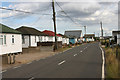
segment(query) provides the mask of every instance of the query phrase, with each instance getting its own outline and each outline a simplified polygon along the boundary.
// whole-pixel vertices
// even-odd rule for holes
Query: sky
[[[95,0],[89,1],[90,0],[84,1],[85,0],[68,1],[70,0],[65,1],[55,0],[56,21],[57,29],[57,33],[61,33],[64,34],[64,31],[69,30],[82,30],[82,31],[84,35],[84,26],[88,27],[87,28],[87,33],[89,34],[93,34],[94,32],[96,36],[100,36],[100,23],[102,20],[103,25],[104,35],[107,36],[111,36],[113,30],[117,30],[118,28],[118,0],[109,0],[109,2],[104,0],[104,1]],[[41,31],[45,30],[49,30],[54,31],[52,16],[52,4],[50,1],[52,0],[48,0],[45,2],[40,2],[43,0],[37,1],[35,0],[34,2],[29,0],[30,1],[16,1],[14,0],[14,2],[7,0],[5,0],[1,2],[1,7],[12,9],[20,10],[30,12],[30,13],[19,12],[15,11],[11,11],[0,9],[0,19],[1,17],[0,23],[4,24],[10,27],[15,29],[20,27],[22,26],[26,26],[35,28]],[[69,17],[70,15],[70,18],[66,16],[66,12]],[[57,4],[58,2],[58,6]],[[72,17],[72,21],[71,19]]]

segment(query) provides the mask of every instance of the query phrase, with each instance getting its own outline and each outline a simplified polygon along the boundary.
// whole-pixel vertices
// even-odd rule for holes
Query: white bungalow
[[[46,42],[55,42],[55,34],[54,36],[55,33],[52,31],[46,30],[42,32],[48,35],[47,38]],[[58,34],[56,34],[57,37],[57,41],[60,42],[62,42],[62,36]]]
[[[17,53],[21,53],[22,51],[22,36],[20,32],[11,28],[8,27],[2,24],[0,24],[0,29],[1,27],[0,31],[1,29],[0,34],[0,55],[4,56],[2,58],[3,62],[5,60],[4,64],[5,63],[8,63],[8,55],[11,57],[10,55],[12,54],[13,55]],[[11,61],[10,62],[11,64]]]
[[[44,39],[46,42],[47,36],[47,35],[43,33],[36,29],[30,27],[22,26],[22,27],[15,29],[21,32],[22,34],[22,47],[25,48],[33,47],[37,47],[37,42],[42,42]]]
[[[116,31],[112,31],[112,35],[114,39],[115,42],[120,45],[120,30]]]
[[[64,44],[69,45],[69,39],[66,35],[58,34],[62,36],[62,45],[66,45]]]

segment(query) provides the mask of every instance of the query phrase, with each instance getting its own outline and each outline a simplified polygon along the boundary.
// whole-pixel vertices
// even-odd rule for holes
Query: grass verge
[[[113,80],[116,78],[120,78],[118,74],[118,58],[116,58],[116,48],[104,48],[105,50],[106,64],[105,71],[106,69],[106,76],[107,80],[108,78],[112,78],[110,79]]]

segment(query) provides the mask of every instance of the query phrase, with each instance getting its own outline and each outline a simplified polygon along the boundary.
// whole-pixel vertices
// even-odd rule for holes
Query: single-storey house
[[[119,44],[120,46],[120,31],[112,31],[112,35],[114,39],[115,43]]]
[[[46,45],[49,45],[54,46],[55,42],[55,33],[53,31],[45,30],[44,29],[43,33],[48,35],[48,38],[46,42]],[[61,48],[62,46],[62,36],[58,34],[56,34],[58,46],[58,48]]]
[[[22,51],[22,37],[21,32],[20,32],[5,25],[1,24],[0,25],[0,55],[5,55],[6,53],[8,55],[1,57],[3,58],[1,59],[6,59],[5,63],[10,63],[11,63],[11,60],[10,61],[10,62],[8,62],[8,56],[6,56],[9,55],[10,56],[10,60],[11,58],[11,54],[12,55],[19,53],[23,52]],[[13,62],[14,64],[14,61]]]
[[[69,45],[69,39],[66,35],[60,34],[58,34],[62,36],[62,45]]]
[[[34,28],[23,26],[22,27],[15,29],[21,32],[22,34],[22,47],[25,48],[33,47],[37,47],[37,42],[42,42],[47,40],[47,35]]]
[[[82,42],[82,30],[71,30],[69,31],[65,31],[64,35],[68,36],[69,38],[69,42],[73,44]]]
[[[45,30],[42,32],[48,35],[49,35],[47,41],[48,42],[55,42],[55,33],[53,31]],[[57,38],[58,43],[59,42],[62,42],[62,36],[58,34],[56,34]]]
[[[85,41],[85,38],[87,42],[94,41],[95,41],[94,37],[95,39],[95,34],[85,34],[83,38],[84,38],[83,41]]]

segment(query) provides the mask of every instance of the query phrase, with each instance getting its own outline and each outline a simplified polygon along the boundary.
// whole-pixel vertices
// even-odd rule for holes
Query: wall
[[[35,40],[35,35],[30,35],[30,40],[32,41],[29,41],[29,35],[23,35],[25,41],[26,42],[22,43],[22,48],[29,48],[29,44],[31,48],[32,47],[37,47],[37,42],[39,42],[39,36],[36,36],[36,43]],[[28,43],[31,42],[30,44]]]
[[[62,38],[62,44],[67,44],[68,46],[69,42],[69,38]]]
[[[67,46],[69,43],[69,38],[66,38],[67,42]]]
[[[62,41],[62,37],[58,37],[57,40],[58,41]]]
[[[27,35],[25,35],[23,36],[25,41],[24,42],[23,44],[22,42],[22,48],[28,48],[29,46],[29,36]]]
[[[0,55],[11,53],[23,52],[22,51],[22,38],[21,34],[8,34],[0,33],[0,35],[6,35],[6,44],[2,45],[0,45],[0,50],[1,48],[0,52]],[[14,43],[12,43],[12,35],[14,35]]]
[[[120,46],[120,34],[118,34],[117,37],[117,44],[119,44]]]
[[[37,47],[37,40],[38,42],[37,38],[38,36],[31,35],[30,37],[31,41],[31,46],[29,47]],[[35,38],[36,36],[36,40],[35,42]]]

